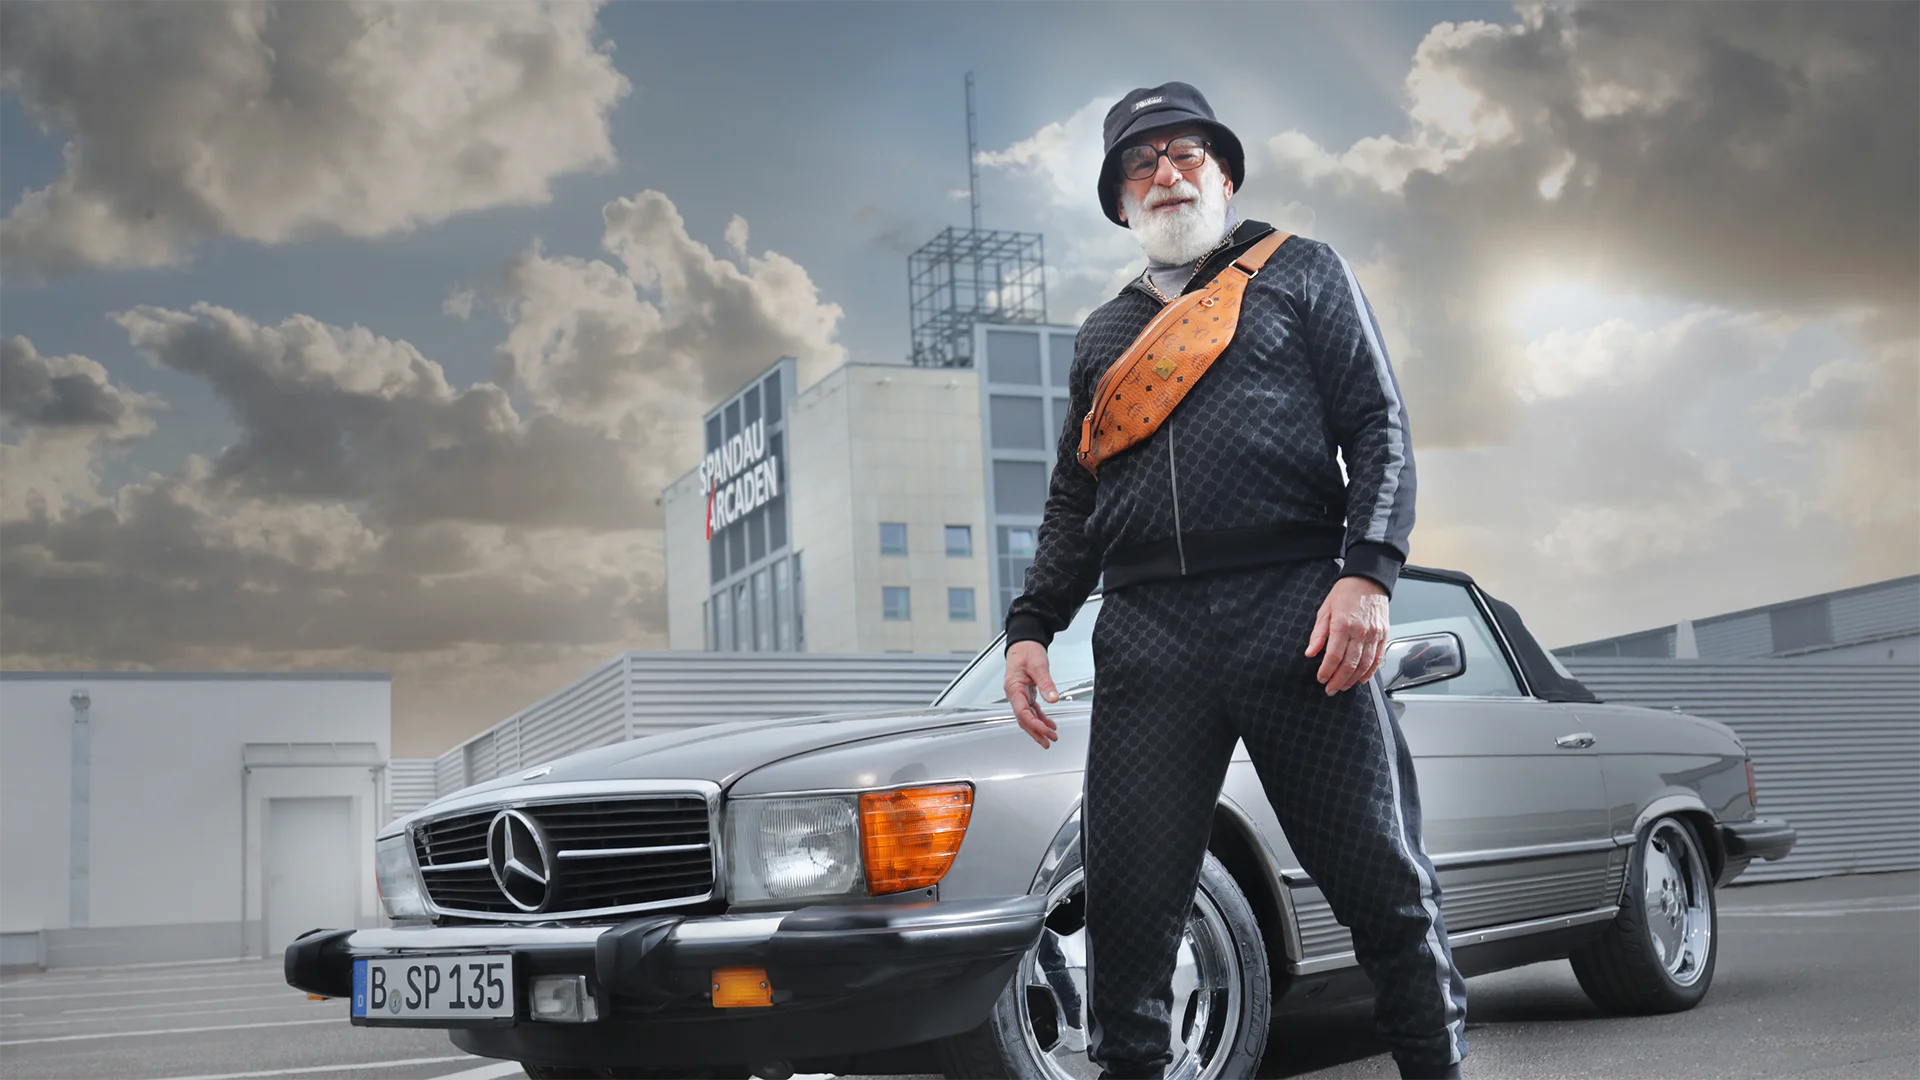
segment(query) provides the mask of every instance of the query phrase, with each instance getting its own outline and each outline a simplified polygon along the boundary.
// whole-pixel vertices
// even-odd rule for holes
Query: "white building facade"
[[[319,926],[377,926],[382,918],[373,872],[373,837],[386,816],[391,720],[391,679],[383,674],[182,674],[135,672],[0,672],[0,916],[0,963],[9,968],[80,966],[273,955],[299,934]]]
[[[974,653],[994,638],[1031,562],[1059,433],[1067,415],[1067,384],[1075,327],[1042,324],[980,324],[974,328],[979,369],[848,363],[803,389],[796,386],[794,361],[783,358],[705,415],[706,458],[664,491],[670,649],[727,652]]]

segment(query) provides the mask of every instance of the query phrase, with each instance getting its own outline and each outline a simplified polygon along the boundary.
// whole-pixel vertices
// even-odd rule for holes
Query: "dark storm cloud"
[[[152,430],[151,415],[161,407],[159,398],[130,392],[114,385],[102,365],[80,356],[50,357],[40,356],[31,341],[16,334],[0,341],[0,416],[20,427],[100,433],[109,437],[128,437]]]
[[[187,312],[143,307],[115,316],[135,345],[158,364],[204,379],[233,415],[241,436],[215,458],[211,480],[233,494],[307,501],[362,501],[382,520],[398,524],[443,521],[608,530],[641,527],[659,519],[650,494],[640,487],[619,442],[598,431],[544,413],[522,421],[501,388],[483,383],[456,392],[440,368],[406,343],[378,337],[362,329],[341,330],[298,315],[276,326],[261,325],[233,311],[202,304]]]
[[[200,2],[189,4],[27,3],[0,3],[0,83],[43,128],[66,138],[63,173],[46,187],[24,194],[0,223],[0,247],[10,276],[62,274],[99,266],[155,266],[181,261],[198,238],[226,235],[275,244],[323,233],[377,237],[486,207],[546,203],[555,177],[613,163],[608,115],[630,89],[597,35],[597,4],[449,4]]]
[[[389,557],[406,540],[379,542],[346,513],[275,514],[221,512],[187,481],[167,479],[125,487],[112,504],[56,517],[43,511],[0,525],[0,632],[9,653],[84,656],[116,663],[160,664],[213,649],[242,654],[354,649],[405,654],[463,644],[592,643],[618,638],[628,627],[624,610],[636,582],[610,570],[552,576],[509,565],[461,566],[459,558],[438,560],[444,573],[422,573],[421,560]]]

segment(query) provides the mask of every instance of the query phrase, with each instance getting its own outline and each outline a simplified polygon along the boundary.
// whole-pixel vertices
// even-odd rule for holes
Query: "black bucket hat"
[[[1156,87],[1134,89],[1108,110],[1103,127],[1105,151],[1097,188],[1103,213],[1115,224],[1125,226],[1117,207],[1120,179],[1117,151],[1148,131],[1184,124],[1195,124],[1205,128],[1215,143],[1213,150],[1223,161],[1237,194],[1244,180],[1244,153],[1240,142],[1231,130],[1216,120],[1208,102],[1196,88],[1184,82],[1169,82]]]

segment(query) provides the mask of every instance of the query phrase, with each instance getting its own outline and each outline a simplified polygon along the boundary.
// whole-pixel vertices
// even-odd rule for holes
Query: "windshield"
[[[1048,649],[1049,670],[1056,687],[1061,691],[1090,681],[1094,673],[1091,639],[1101,602],[1099,597],[1093,597],[1080,609],[1067,629],[1056,635]],[[1004,686],[1005,669],[1004,638],[1002,634],[982,653],[968,670],[934,704],[942,706],[979,707],[1007,701]]]

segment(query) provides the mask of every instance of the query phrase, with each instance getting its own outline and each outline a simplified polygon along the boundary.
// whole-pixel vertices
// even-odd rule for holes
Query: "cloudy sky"
[[[1558,645],[1920,571],[1920,127],[1915,4],[826,5],[208,4],[0,4],[0,666],[392,670],[397,754],[434,754],[622,649],[665,646],[658,489],[698,462],[698,414],[781,353],[799,356],[806,379],[847,360],[896,361],[907,351],[906,254],[944,226],[967,223],[963,75],[976,72],[985,223],[1045,233],[1050,317],[1075,322],[1141,264],[1138,248],[1092,202],[1102,113],[1126,89],[1179,78],[1198,84],[1250,151],[1241,212],[1329,242],[1349,257],[1377,307],[1408,397],[1422,482],[1414,561],[1472,571]]]

